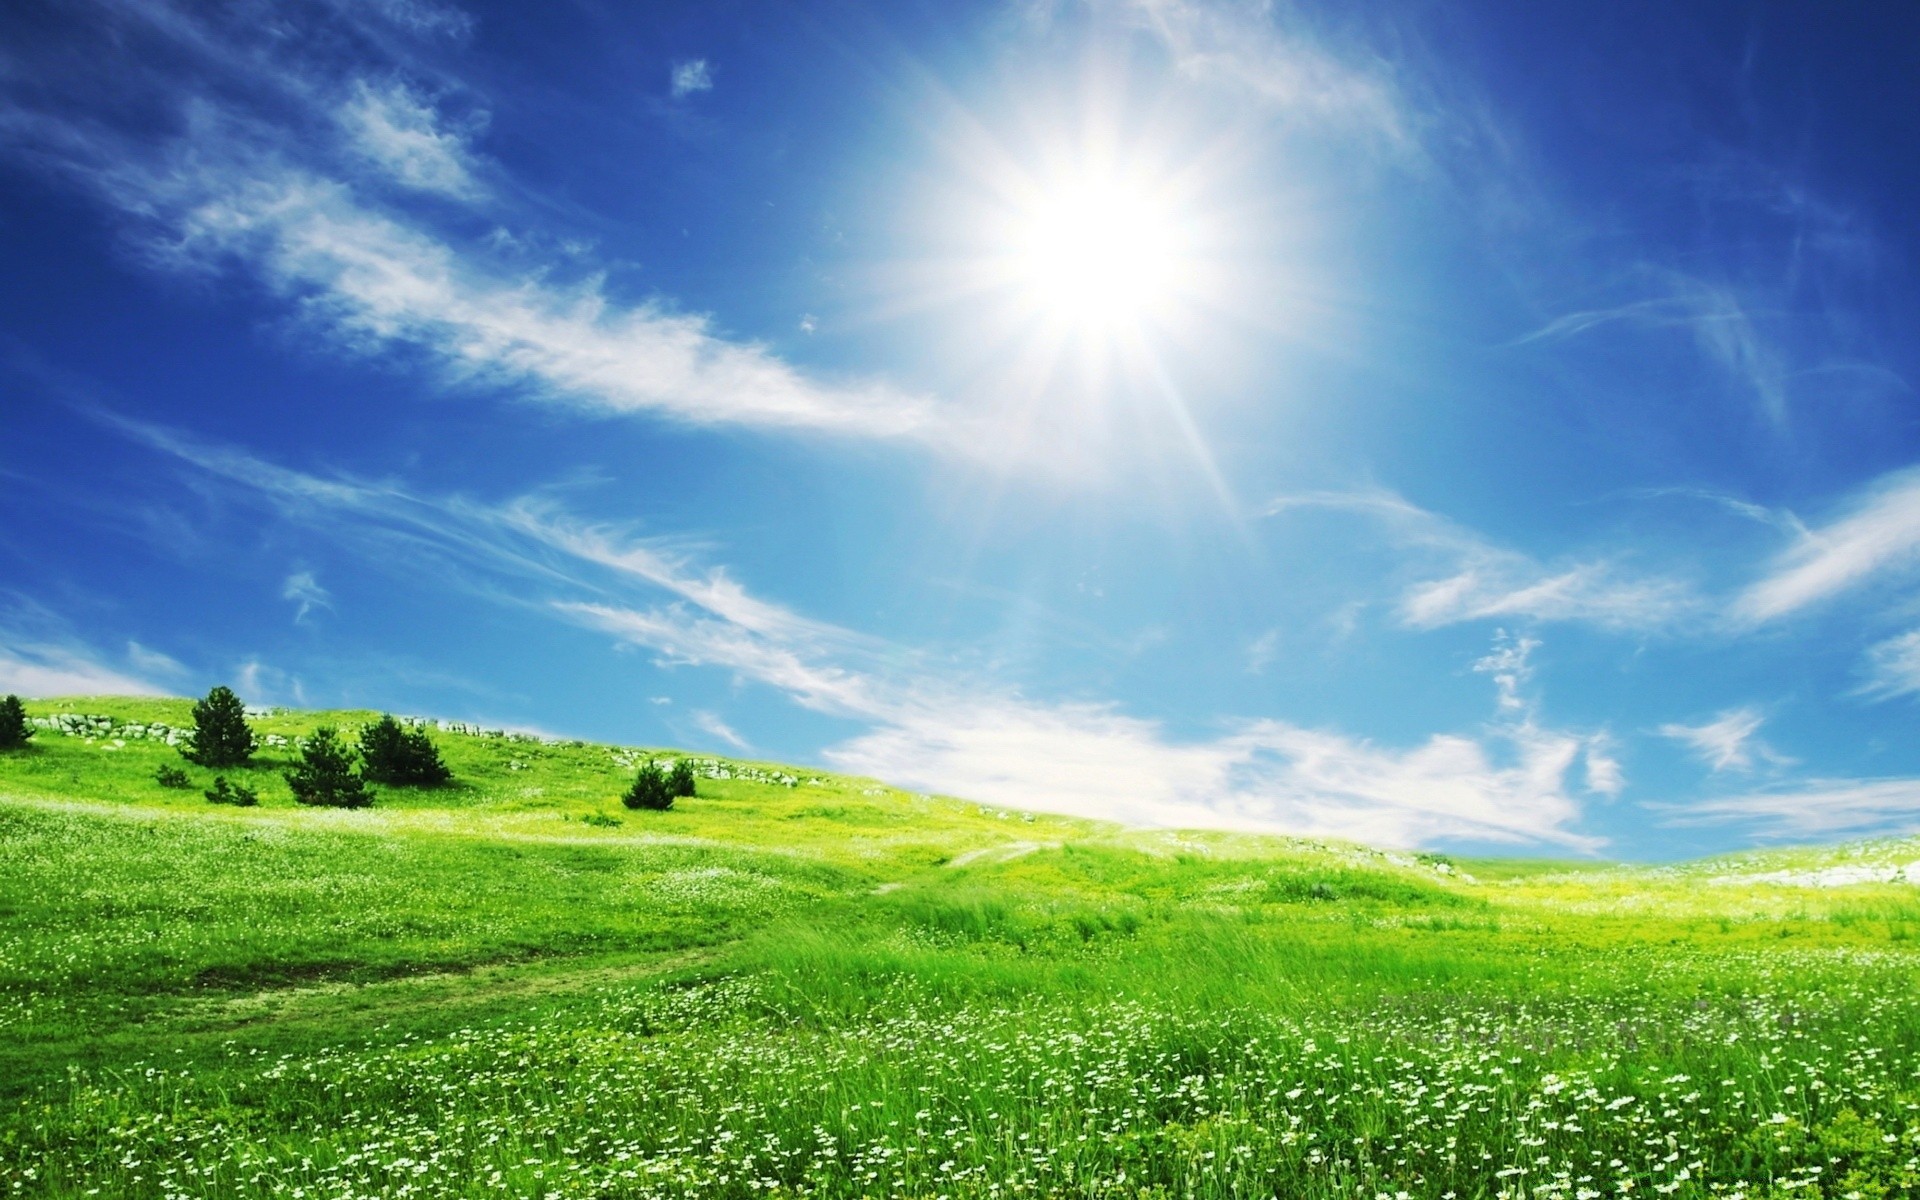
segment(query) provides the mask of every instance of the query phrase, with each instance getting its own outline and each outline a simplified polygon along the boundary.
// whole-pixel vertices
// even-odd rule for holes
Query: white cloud
[[[1700,352],[1752,396],[1761,414],[1773,425],[1784,425],[1788,415],[1787,368],[1779,353],[1758,330],[1750,313],[1732,288],[1673,272],[1658,272],[1663,294],[1608,308],[1565,314],[1515,343],[1564,340],[1606,325],[1625,323],[1645,328],[1676,329],[1689,333]]]
[[[678,100],[694,93],[708,91],[713,88],[712,74],[706,59],[700,58],[674,62],[670,74],[670,89],[672,98]]]
[[[1324,42],[1286,20],[1295,14],[1267,3],[1215,3],[1198,0],[1122,0],[1114,6],[1161,40],[1178,71],[1198,83],[1227,88],[1254,99],[1285,120],[1364,133],[1397,154],[1410,154],[1416,147],[1416,125],[1386,63],[1375,57],[1340,58]]]
[[[1743,771],[1751,769],[1757,759],[1776,764],[1789,762],[1756,736],[1766,718],[1757,709],[1744,707],[1724,712],[1714,720],[1695,726],[1676,723],[1664,724],[1656,730],[1660,735],[1682,742],[1715,773],[1728,770]]]
[[[1700,487],[1659,487],[1631,489],[1623,494],[1639,498],[1681,497],[1702,501],[1746,520],[1796,536],[1804,536],[1808,530],[1795,514],[1787,510],[1770,508],[1715,489]]]
[[[1496,685],[1498,706],[1503,710],[1517,712],[1528,707],[1520,694],[1520,688],[1531,679],[1533,669],[1529,661],[1530,654],[1542,644],[1536,639],[1512,636],[1505,629],[1496,631],[1493,651],[1471,665],[1474,672],[1491,675]]]
[[[356,80],[349,99],[338,111],[338,120],[354,149],[404,186],[461,200],[477,199],[482,193],[474,178],[470,151],[464,135],[442,128],[442,116],[435,107],[399,83],[377,86],[365,80]]]
[[[1268,516],[1308,507],[1352,512],[1380,521],[1400,545],[1436,565],[1445,573],[1413,583],[1404,590],[1397,610],[1403,625],[1424,629],[1475,620],[1514,618],[1590,624],[1609,629],[1655,628],[1674,624],[1699,608],[1692,590],[1677,579],[1626,576],[1616,564],[1604,559],[1549,565],[1493,542],[1386,491],[1298,493],[1277,498],[1264,510]]]
[[[837,767],[916,787],[1003,805],[1135,823],[1258,829],[1409,845],[1451,838],[1595,849],[1599,841],[1571,829],[1581,811],[1564,786],[1576,759],[1587,753],[1589,781],[1606,779],[1609,763],[1584,737],[1539,729],[1529,721],[1495,728],[1485,740],[1443,734],[1410,751],[1391,751],[1360,740],[1271,721],[1244,721],[1217,738],[1171,739],[1158,723],[1125,715],[1107,704],[1034,702],[985,684],[887,672],[879,661],[900,656],[876,652],[874,666],[850,666],[829,658],[834,648],[817,638],[773,638],[677,607],[637,610],[573,602],[556,606],[565,615],[662,654],[664,661],[718,667],[769,686],[820,712],[872,722],[875,728],[825,752]]]
[[[1579,739],[1514,729],[1494,739],[1507,761],[1476,739],[1442,734],[1409,751],[1394,751],[1347,737],[1269,721],[1251,722],[1220,738],[1188,742],[1169,739],[1158,725],[1099,706],[1047,706],[1006,699],[901,711],[879,728],[828,751],[828,758],[843,769],[1011,807],[1056,811],[1132,823],[1270,830],[1405,846],[1459,838],[1595,850],[1599,841],[1571,830],[1581,814],[1563,784],[1580,746]]]
[[[825,712],[868,717],[886,707],[874,693],[873,681],[859,673],[821,660],[828,649],[820,640],[780,635],[766,636],[727,620],[688,612],[684,606],[640,610],[599,603],[554,601],[551,608],[563,617],[659,652],[666,663],[720,667],[784,692],[802,704]]]
[[[304,705],[309,701],[302,679],[252,656],[241,663],[235,671],[235,690],[250,704],[277,704]]]
[[[1866,656],[1867,681],[1861,689],[1862,693],[1882,699],[1920,693],[1920,630],[1913,630],[1870,646]]]
[[[1843,513],[1825,525],[1807,530],[1773,563],[1769,571],[1736,599],[1731,610],[1737,619],[1755,623],[1776,620],[1866,584],[1882,576],[1920,564],[1920,469],[1909,468],[1880,477],[1847,501]]]
[[[1583,754],[1587,790],[1611,798],[1619,795],[1624,789],[1626,781],[1624,771],[1615,754],[1615,744],[1611,737],[1603,734],[1589,736],[1584,747]]]
[[[472,574],[476,591],[516,605],[529,604],[658,654],[663,662],[717,668],[778,690],[809,709],[865,723],[870,729],[826,751],[833,763],[914,786],[1000,804],[1133,822],[1263,829],[1409,845],[1449,839],[1556,845],[1585,851],[1600,843],[1577,829],[1582,807],[1569,793],[1567,779],[1584,754],[1589,785],[1607,775],[1603,748],[1590,737],[1539,728],[1531,719],[1497,724],[1478,737],[1441,733],[1410,749],[1385,748],[1346,735],[1260,720],[1229,721],[1215,736],[1182,738],[1106,704],[1032,701],[992,682],[921,667],[915,654],[809,618],[753,595],[723,571],[698,568],[663,539],[640,540],[528,499],[499,505],[421,496],[396,485],[309,476],[144,425],[118,421],[130,434],[230,482],[283,516],[358,546],[395,572],[429,572],[443,585]],[[255,663],[242,678],[256,690],[298,689]],[[650,607],[621,597],[666,594]]]
[[[1750,825],[1755,836],[1784,840],[1823,840],[1851,836],[1888,835],[1920,831],[1920,778],[1882,779],[1815,779],[1792,790],[1757,792],[1684,804],[1649,806],[1666,813],[1665,824],[1677,826],[1741,823]]]
[[[242,31],[156,4],[148,31],[177,53],[220,65],[229,86],[214,88],[189,71],[145,80],[156,104],[178,105],[180,134],[156,143],[68,83],[63,105],[44,100],[32,70],[0,75],[0,152],[79,185],[117,212],[153,263],[172,270],[237,271],[283,299],[311,329],[347,352],[433,364],[453,383],[502,389],[525,399],[606,412],[643,413],[689,423],[824,432],[859,438],[910,439],[967,454],[995,454],[995,439],[927,397],[878,383],[820,378],[801,371],[758,343],[724,334],[707,315],[677,311],[668,299],[627,299],[614,294],[602,273],[582,276],[577,254],[527,248],[568,241],[568,230],[540,231],[511,245],[469,236],[470,214],[442,231],[424,214],[380,204],[376,198],[393,181],[460,200],[481,202],[470,149],[428,99],[399,84],[330,76],[312,60],[287,58],[288,36],[265,52]],[[305,129],[317,122],[345,132],[352,154],[342,159]]]
[[[31,697],[49,697],[69,695],[164,695],[167,690],[149,681],[104,664],[99,657],[82,645],[21,639],[0,630],[0,693],[14,693]]]
[[[319,585],[313,573],[309,571],[301,571],[289,575],[283,584],[282,598],[295,602],[297,609],[294,619],[296,623],[303,622],[314,608],[331,608],[331,595]]]
[[[697,728],[739,750],[750,750],[749,743],[736,731],[717,715],[709,711],[697,710],[690,715]]]
[[[137,671],[146,676],[159,675],[181,676],[187,674],[187,668],[177,660],[164,653],[145,646],[135,641],[128,641],[126,655],[128,661]]]
[[[655,303],[622,304],[611,299],[598,279],[567,286],[498,270],[479,252],[464,252],[411,224],[363,205],[345,186],[296,169],[264,165],[202,168],[183,186],[177,174],[165,186],[175,193],[170,232],[179,257],[204,264],[240,262],[299,307],[310,324],[349,348],[371,354],[402,347],[429,352],[453,381],[503,387],[539,399],[612,412],[649,412],[692,423],[810,429],[863,437],[932,439],[939,431],[933,401],[875,384],[836,385],[810,379],[759,346],[719,337],[705,316],[673,312]],[[128,203],[151,202],[151,192]]]
[[[1585,563],[1554,573],[1540,574],[1539,566],[1523,556],[1504,554],[1482,561],[1450,577],[1417,586],[1404,597],[1401,613],[1408,624],[1425,629],[1469,620],[1522,617],[1546,621],[1587,623],[1606,628],[1641,628],[1669,624],[1689,606],[1685,589],[1671,580],[1621,580],[1611,563]]]

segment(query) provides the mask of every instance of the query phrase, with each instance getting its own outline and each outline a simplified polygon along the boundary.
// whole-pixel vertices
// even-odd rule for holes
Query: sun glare
[[[1138,328],[1167,313],[1186,288],[1190,248],[1180,215],[1141,184],[1118,178],[1077,178],[1038,189],[1025,206],[1011,217],[1005,247],[1008,279],[1033,314],[1053,325],[1091,333],[1114,333]]]

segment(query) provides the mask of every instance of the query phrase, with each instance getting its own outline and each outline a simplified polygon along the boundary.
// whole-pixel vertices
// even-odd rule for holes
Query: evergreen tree
[[[243,784],[232,783],[224,776],[216,776],[213,788],[204,792],[208,802],[246,807],[258,805],[258,796],[255,790]]]
[[[155,777],[160,786],[172,789],[188,789],[193,786],[191,778],[184,770],[170,764],[161,764],[157,769]]]
[[[668,775],[668,785],[671,796],[678,798],[691,798],[696,796],[696,783],[694,773],[689,760],[682,758],[677,761]]]
[[[350,808],[366,807],[372,803],[373,795],[362,776],[355,768],[353,752],[341,742],[335,728],[322,726],[302,742],[300,759],[293,769],[284,775],[297,803],[308,805]]]
[[[674,796],[667,777],[658,765],[650,761],[640,767],[633,784],[622,798],[623,804],[630,809],[642,809],[665,811],[672,807]]]
[[[193,710],[195,729],[182,753],[190,761],[213,768],[245,765],[257,747],[253,733],[246,723],[244,705],[232,690],[224,686],[215,686],[204,699],[195,703]]]
[[[377,783],[405,786],[439,786],[451,782],[452,776],[424,729],[407,729],[391,716],[383,714],[378,721],[362,730],[359,743],[365,778]]]
[[[23,704],[17,695],[9,694],[0,700],[0,750],[23,748],[35,732],[28,721]]]

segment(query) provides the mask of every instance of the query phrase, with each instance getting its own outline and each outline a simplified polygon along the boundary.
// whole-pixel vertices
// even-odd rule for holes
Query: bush
[[[195,703],[193,710],[195,729],[182,753],[189,761],[213,768],[246,765],[257,747],[257,742],[245,719],[244,705],[232,690],[224,686],[215,686],[204,699]]]
[[[316,806],[358,808],[370,805],[374,797],[364,778],[355,768],[353,752],[341,742],[334,727],[322,726],[302,742],[300,761],[284,775],[297,803]]]
[[[423,729],[407,729],[391,716],[383,714],[378,721],[362,730],[359,741],[364,776],[373,782],[401,786],[441,786],[450,782],[453,776],[440,757],[437,749]]]
[[[667,779],[670,795],[676,798],[692,798],[696,796],[696,783],[694,773],[689,760],[683,758],[677,761],[669,773]]]
[[[669,810],[673,806],[674,796],[667,776],[656,763],[648,762],[640,768],[632,785],[622,798],[623,804],[630,809],[643,809],[659,811]]]
[[[216,776],[213,787],[204,793],[209,802],[245,807],[258,805],[258,796],[255,790],[243,784],[232,783],[223,776]]]
[[[609,814],[595,812],[584,815],[580,818],[582,823],[592,826],[606,828],[616,828],[622,825],[622,820]]]
[[[190,776],[183,770],[170,764],[161,764],[156,771],[155,780],[163,787],[173,789],[190,789],[193,785]]]
[[[35,732],[28,722],[23,703],[17,695],[10,694],[0,699],[0,750],[23,748]]]

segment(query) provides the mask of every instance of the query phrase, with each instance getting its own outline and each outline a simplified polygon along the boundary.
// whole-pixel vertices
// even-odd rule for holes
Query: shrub
[[[642,809],[665,811],[672,807],[674,796],[667,776],[656,763],[649,762],[640,767],[632,785],[622,797],[623,804],[630,809]]]
[[[213,787],[204,793],[209,802],[245,807],[258,805],[258,796],[255,790],[243,784],[232,783],[223,776],[216,776]]]
[[[606,828],[615,828],[621,826],[623,822],[617,817],[607,814],[595,812],[581,816],[582,823],[592,826]]]
[[[696,783],[694,773],[689,760],[682,758],[676,762],[668,775],[667,781],[671,796],[677,798],[692,798],[696,796]]]
[[[441,786],[451,781],[452,775],[442,760],[435,746],[423,729],[407,729],[391,716],[383,714],[378,721],[362,730],[359,740],[364,776],[373,782],[402,786]]]
[[[245,719],[244,705],[232,690],[224,686],[216,686],[192,708],[195,729],[182,753],[190,761],[213,768],[245,765],[257,747],[257,742]]]
[[[35,732],[28,722],[23,703],[17,695],[9,694],[0,700],[0,750],[23,748]]]
[[[366,807],[372,803],[373,795],[364,778],[355,768],[353,752],[341,742],[334,727],[322,726],[302,742],[300,761],[284,775],[297,803],[318,806],[352,808]]]
[[[190,789],[193,785],[190,776],[183,770],[170,764],[162,764],[156,770],[155,779],[163,787],[173,789]]]

